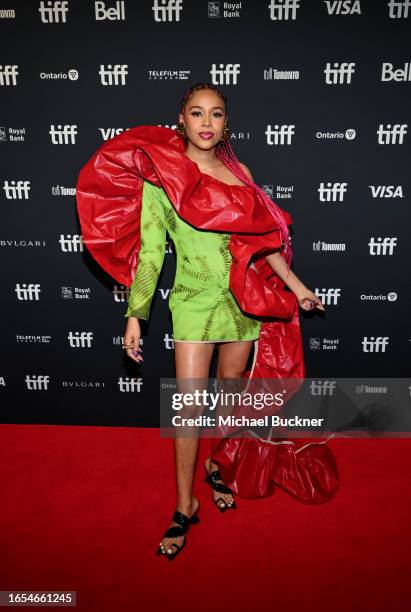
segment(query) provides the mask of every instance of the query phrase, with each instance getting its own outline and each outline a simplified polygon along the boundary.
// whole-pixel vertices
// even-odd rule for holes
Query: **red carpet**
[[[201,440],[195,492],[200,499],[200,523],[188,532],[186,549],[172,562],[154,554],[174,508],[175,494],[172,440],[160,439],[158,429],[1,425],[0,429],[2,499],[0,513],[1,560],[0,565],[0,590],[77,590],[77,610],[92,611],[176,610],[241,611],[253,607],[270,610],[338,611],[366,610],[395,612],[408,609],[410,526],[410,499],[411,441],[407,439],[387,440],[333,439],[329,444],[337,459],[341,480],[339,489],[331,503],[313,506],[301,504],[278,488],[272,497],[253,501],[237,498],[238,510],[220,514],[210,501],[211,491],[203,481],[203,461],[207,455],[209,440]]]

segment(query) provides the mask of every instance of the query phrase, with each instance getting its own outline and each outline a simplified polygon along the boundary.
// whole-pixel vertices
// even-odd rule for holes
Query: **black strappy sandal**
[[[175,509],[172,519],[174,522],[179,523],[178,525],[169,527],[162,536],[164,537],[180,537],[186,534],[191,524],[197,524],[200,520],[197,514],[198,510],[190,517]],[[156,553],[158,555],[164,555],[171,561],[178,554],[179,554],[186,544],[186,539],[185,537],[181,546],[176,543],[172,543],[169,547],[175,546],[177,550],[173,553],[166,553],[161,545],[160,545]]]
[[[218,469],[213,471],[209,473],[206,466],[205,467],[207,474],[204,480],[206,482],[216,491],[221,493],[230,494],[234,497],[233,491],[226,485],[222,483],[216,481],[223,480],[220,473]],[[230,505],[221,497],[214,499],[213,495],[213,500],[215,504],[221,512],[225,512],[228,509],[238,509],[234,499]],[[218,502],[224,502],[224,506],[220,506]]]

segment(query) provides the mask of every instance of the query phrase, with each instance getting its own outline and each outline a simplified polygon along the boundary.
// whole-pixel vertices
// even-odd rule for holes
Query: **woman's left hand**
[[[310,290],[306,288],[297,295],[298,302],[300,307],[305,311],[309,311],[315,309],[313,308],[317,308],[320,310],[325,311],[325,308],[320,298]]]

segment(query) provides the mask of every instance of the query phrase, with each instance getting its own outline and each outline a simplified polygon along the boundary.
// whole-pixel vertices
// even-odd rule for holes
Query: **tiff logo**
[[[70,331],[67,337],[69,341],[69,346],[72,348],[91,348],[93,337],[93,332],[74,332]]]
[[[392,126],[391,124],[387,124],[385,128],[383,124],[380,124],[377,130],[377,143],[382,145],[387,144],[404,144],[404,137],[407,132],[407,124],[395,124]]]
[[[17,86],[18,65],[0,65],[0,86]]]
[[[41,22],[44,23],[66,23],[67,20],[66,17],[68,10],[68,1],[60,1],[58,0],[53,2],[49,0],[48,2],[41,1],[39,9]],[[46,5],[47,3],[47,9],[45,5]]]
[[[389,337],[375,337],[371,336],[370,338],[364,337],[362,341],[363,352],[368,353],[373,353],[386,352],[386,348],[388,345]]]
[[[323,288],[323,290],[315,289],[315,294],[321,298],[323,304],[330,305],[337,305],[338,301],[338,297],[340,297],[341,293],[341,288],[329,288],[327,289]]]
[[[30,185],[30,181],[26,181],[20,180],[17,181],[13,180],[9,181],[5,180],[3,186],[3,191],[4,189],[6,199],[12,199],[10,200],[21,199],[29,199],[29,192],[31,188]]]
[[[118,385],[119,391],[123,393],[136,392],[140,392],[143,384],[143,380],[141,377],[137,378],[133,377],[120,377],[118,380]]]
[[[216,67],[216,64],[212,64],[212,67],[210,71],[213,85],[233,84],[237,84],[238,82],[237,78],[240,72],[240,64],[219,64],[219,68]]]
[[[15,292],[16,292],[16,296],[19,301],[39,301],[40,297],[41,290],[40,288],[40,284],[35,284],[31,283],[27,284],[25,283],[19,284],[21,283],[16,283]]]
[[[321,183],[318,189],[319,197],[320,201],[325,202],[335,202],[337,201],[342,202],[344,198],[344,195],[347,191],[347,183],[334,183],[328,182],[327,184]]]
[[[309,385],[310,393],[311,396],[334,396],[334,390],[336,385],[336,381],[331,381],[327,380],[323,381],[316,380],[312,380]]]
[[[394,246],[397,246],[397,237],[384,237],[386,238],[377,237],[379,238],[371,237],[368,244],[369,248],[369,254],[375,256],[384,255],[393,255]]]
[[[271,20],[288,20],[290,19],[295,20],[297,15],[297,8],[299,8],[299,0],[270,0],[270,4],[268,5],[269,11],[269,16]]]
[[[69,235],[71,234],[65,235],[61,234],[59,240],[60,247],[62,252],[66,253],[83,252],[83,239],[81,235]]]
[[[402,18],[403,19],[408,18],[409,14],[409,9],[411,5],[410,0],[406,0],[402,2],[397,0],[390,0],[387,4],[389,9],[388,14],[389,18],[394,19]]]
[[[51,143],[55,145],[68,144],[75,144],[76,140],[75,137],[77,133],[77,125],[65,125],[63,126],[60,124],[56,126],[52,124],[50,127],[49,133],[51,137]]]
[[[25,380],[27,390],[32,390],[39,391],[48,389],[48,384],[50,380],[50,377],[45,375],[26,375]]]
[[[117,6],[106,9],[106,3],[102,1],[95,1],[95,17],[96,21],[103,20],[125,20],[125,4],[124,0],[119,0],[114,4]]]
[[[117,64],[115,65],[108,64],[106,68],[101,64],[99,72],[102,86],[109,86],[126,85],[126,78],[128,65],[125,64],[121,65]]]
[[[347,63],[349,62],[344,62],[340,64],[338,62],[334,62],[332,69],[330,64],[332,63],[328,62],[324,71],[325,75],[325,82],[332,85],[339,84],[350,84],[352,79],[351,78],[355,70],[355,62]]]
[[[276,123],[274,126],[268,125],[265,131],[267,145],[290,145],[292,142],[292,136],[295,132],[294,129],[296,125],[288,125],[284,124],[280,126]]]
[[[152,7],[155,22],[174,21],[180,21],[180,14],[182,10],[182,0],[160,0],[160,4],[158,0],[155,0]],[[161,4],[162,6],[158,5]]]

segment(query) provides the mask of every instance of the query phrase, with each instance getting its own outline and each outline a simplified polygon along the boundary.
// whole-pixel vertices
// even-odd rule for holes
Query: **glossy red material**
[[[124,132],[101,145],[80,171],[77,183],[77,206],[84,245],[104,270],[120,283],[130,287],[137,271],[139,250],[141,245],[140,224],[143,181],[148,181],[164,190],[179,215],[187,222],[200,229],[230,233],[229,249],[232,256],[230,275],[230,288],[241,309],[248,314],[271,319],[262,323],[252,370],[243,373],[246,378],[305,378],[305,369],[297,300],[264,259],[268,253],[281,247],[279,228],[258,192],[251,186],[229,185],[200,171],[198,165],[186,155],[184,142],[173,129],[154,126],[137,126]],[[223,476],[241,496],[244,492],[244,475],[249,463],[251,481],[255,478],[255,467],[253,463],[242,461],[241,480],[233,466],[240,464],[238,458],[259,442],[252,438],[222,439],[213,455],[213,460],[221,466]],[[329,453],[324,458],[324,470],[316,490],[326,497],[326,473],[334,474],[331,451],[324,445]],[[297,497],[305,499],[314,485],[296,486]],[[295,470],[296,463],[284,469],[283,457],[281,475]],[[282,209],[287,225],[292,223],[291,215]],[[298,445],[293,442],[288,447],[298,451]],[[311,495],[314,504],[319,500],[315,495]],[[256,497],[260,495],[258,487],[254,491]],[[300,440],[299,448],[308,441]]]

